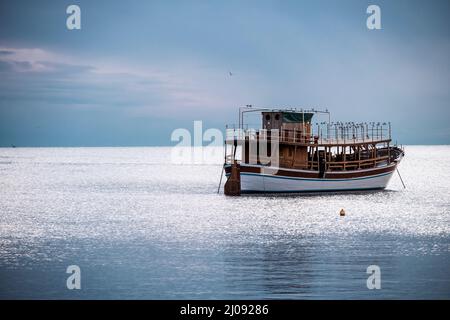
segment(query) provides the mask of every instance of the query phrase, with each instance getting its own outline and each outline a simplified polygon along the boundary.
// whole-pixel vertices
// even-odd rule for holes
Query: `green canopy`
[[[283,112],[283,122],[286,123],[294,123],[311,122],[312,116],[313,118],[314,113],[307,113],[287,112]]]

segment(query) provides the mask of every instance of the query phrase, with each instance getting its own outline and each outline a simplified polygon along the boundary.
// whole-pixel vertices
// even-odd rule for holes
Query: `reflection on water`
[[[450,201],[447,194],[450,177],[450,147],[407,147],[407,156],[399,167],[408,189],[404,190],[397,176],[393,176],[388,190],[375,192],[294,196],[251,196],[231,198],[216,194],[221,165],[170,165],[169,148],[78,148],[0,149],[0,284],[0,298],[148,298],[153,299],[264,298],[374,299],[383,298],[450,298]],[[82,271],[82,291],[66,290],[66,266],[78,264]],[[368,290],[366,268],[371,264],[379,265],[382,273],[382,290]],[[348,215],[340,217],[338,211],[344,207]]]

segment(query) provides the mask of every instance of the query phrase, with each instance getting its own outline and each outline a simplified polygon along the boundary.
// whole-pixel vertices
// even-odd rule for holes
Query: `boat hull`
[[[341,172],[334,172],[326,174],[320,179],[318,171],[305,170],[281,169],[271,173],[264,172],[265,167],[241,164],[240,171],[241,193],[306,193],[329,192],[376,190],[380,190],[386,188],[395,170],[397,163],[393,163],[382,167],[364,170],[357,170]],[[225,166],[226,173],[228,176],[231,170],[229,166]]]

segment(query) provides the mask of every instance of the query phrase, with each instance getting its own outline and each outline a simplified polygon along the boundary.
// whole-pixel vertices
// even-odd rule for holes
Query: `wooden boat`
[[[304,193],[376,190],[385,188],[404,155],[403,148],[391,144],[391,123],[354,123],[330,122],[330,115],[329,111],[255,108],[247,106],[240,109],[238,128],[226,128],[224,171],[227,177],[224,189],[226,195],[239,195],[243,193]],[[260,112],[262,117],[262,129],[250,129],[244,122],[244,115],[248,112]],[[312,119],[321,115],[326,115],[329,121],[313,124]]]

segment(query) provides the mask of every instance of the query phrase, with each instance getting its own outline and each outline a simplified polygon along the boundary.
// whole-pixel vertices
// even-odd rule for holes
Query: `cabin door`
[[[319,177],[322,178],[324,177],[325,171],[325,166],[326,168],[324,154],[320,152],[319,153]]]

